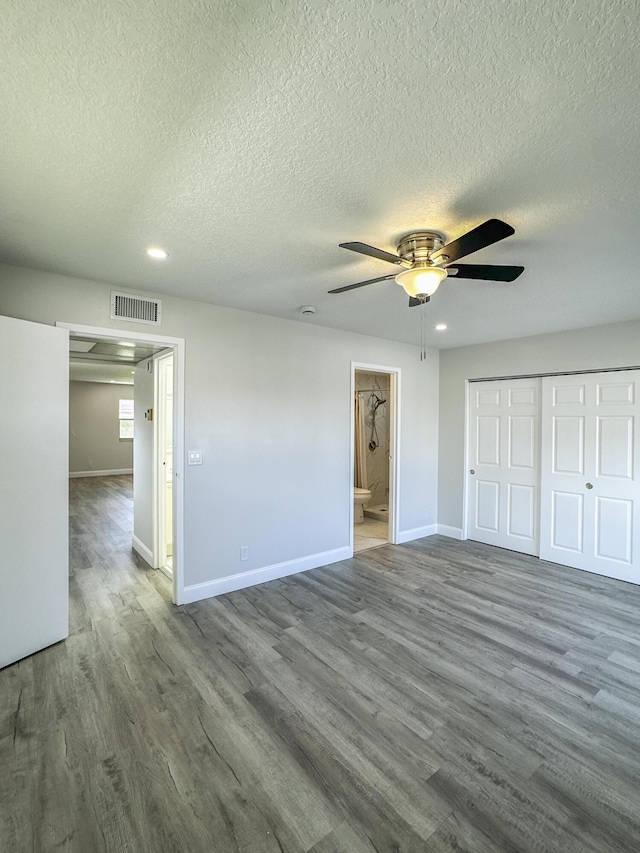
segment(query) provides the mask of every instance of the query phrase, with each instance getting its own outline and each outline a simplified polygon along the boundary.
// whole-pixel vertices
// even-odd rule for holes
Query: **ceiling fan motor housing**
[[[428,261],[430,254],[435,251],[441,248],[445,245],[444,237],[441,233],[433,231],[421,231],[410,233],[401,238],[397,248],[398,254],[408,266],[418,263]]]

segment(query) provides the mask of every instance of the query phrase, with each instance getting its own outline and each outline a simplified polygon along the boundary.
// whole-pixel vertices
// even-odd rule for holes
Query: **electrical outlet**
[[[248,560],[249,554],[249,547],[245,545],[240,547],[240,557],[241,561],[245,561]]]

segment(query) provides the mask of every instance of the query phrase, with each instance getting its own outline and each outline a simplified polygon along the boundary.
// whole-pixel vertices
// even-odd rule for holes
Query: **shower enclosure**
[[[371,500],[364,510],[366,516],[384,520],[388,520],[390,431],[389,412],[389,376],[385,374],[356,371],[355,379],[356,385],[355,413],[354,486],[369,489],[372,494]]]

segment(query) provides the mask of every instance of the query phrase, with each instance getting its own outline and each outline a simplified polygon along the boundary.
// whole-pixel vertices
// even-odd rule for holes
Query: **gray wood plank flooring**
[[[66,851],[81,853],[210,853],[370,853],[392,851],[492,853],[618,853],[640,851],[640,588],[487,546],[438,537],[368,551],[342,563],[181,608],[172,606],[168,581],[131,552],[131,477],[71,479],[71,637],[0,672],[0,849],[8,853]]]

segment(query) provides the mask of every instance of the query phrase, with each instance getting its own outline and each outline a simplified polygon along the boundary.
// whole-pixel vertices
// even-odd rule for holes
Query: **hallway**
[[[167,602],[171,603],[171,584],[162,573],[153,569],[131,549],[133,516],[132,475],[114,475],[105,477],[75,478],[69,479],[70,559],[70,635],[86,630],[92,619],[103,619],[112,609],[119,613],[122,608],[139,609],[138,597],[158,592]]]

